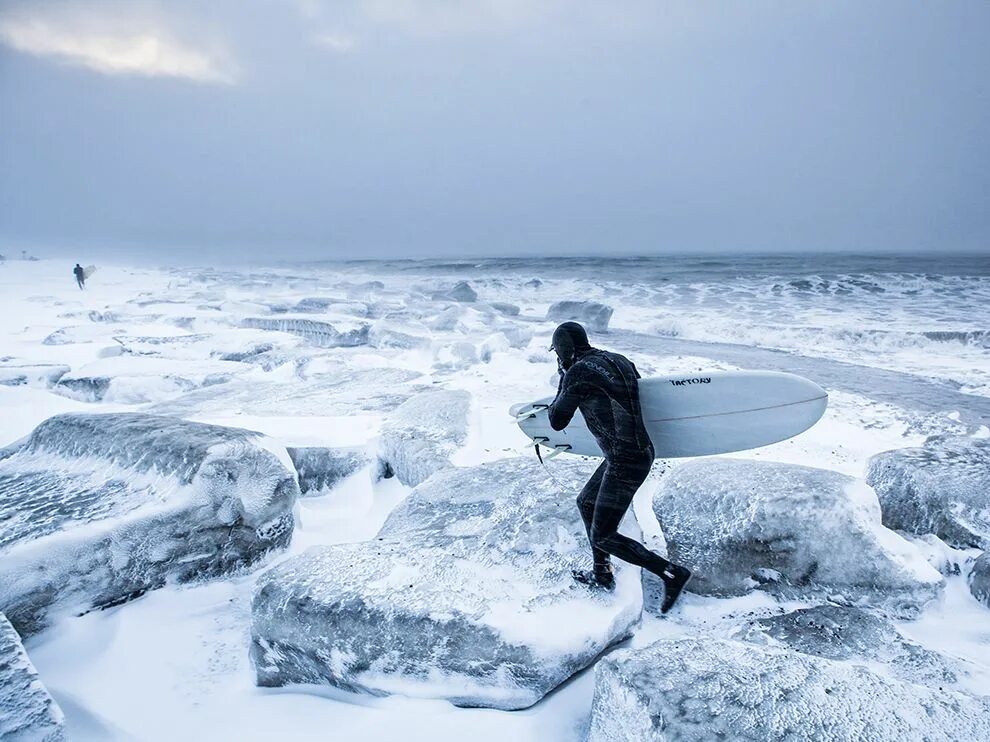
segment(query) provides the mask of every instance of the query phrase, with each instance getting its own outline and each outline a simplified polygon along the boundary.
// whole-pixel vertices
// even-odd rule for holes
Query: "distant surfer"
[[[648,476],[655,457],[654,447],[644,424],[640,409],[638,382],[640,376],[633,363],[623,356],[591,347],[585,330],[579,323],[567,322],[560,325],[553,334],[552,349],[557,355],[560,378],[557,394],[548,410],[550,425],[555,431],[564,430],[579,408],[605,459],[582,490],[577,501],[593,552],[593,571],[574,571],[574,578],[588,586],[612,590],[615,582],[610,560],[613,556],[648,570],[661,578],[666,588],[661,610],[664,614],[672,608],[691,575],[688,569],[668,561],[636,541],[619,533],[618,528],[638,489]]]
[[[77,263],[73,269],[73,273],[76,279],[78,286],[80,290],[84,289],[85,285],[85,270],[81,265]]]

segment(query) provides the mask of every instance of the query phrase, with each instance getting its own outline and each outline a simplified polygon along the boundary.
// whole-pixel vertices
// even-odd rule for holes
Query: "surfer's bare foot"
[[[613,590],[615,586],[615,581],[613,572],[610,566],[604,569],[596,568],[593,570],[573,570],[572,575],[576,581],[589,587],[609,591]]]
[[[663,571],[660,576],[664,584],[664,597],[661,606],[661,613],[664,614],[671,610],[677,601],[682,591],[690,579],[692,574],[687,568],[670,563]]]

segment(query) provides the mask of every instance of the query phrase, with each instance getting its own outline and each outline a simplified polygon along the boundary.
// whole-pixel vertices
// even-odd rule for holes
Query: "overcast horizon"
[[[745,4],[621,0],[603,7],[562,0],[447,2],[374,0],[219,3],[7,0],[0,10],[0,252],[183,263],[236,259],[244,262],[540,255],[756,254],[813,252],[990,254],[990,81],[990,4],[968,0],[950,4],[757,2]]]

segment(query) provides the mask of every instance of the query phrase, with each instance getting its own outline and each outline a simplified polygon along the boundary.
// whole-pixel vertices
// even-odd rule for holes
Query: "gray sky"
[[[0,2],[0,250],[162,257],[220,256],[325,258],[387,256],[801,250],[990,250],[990,4],[984,0],[777,2],[522,0],[217,0],[29,2]]]

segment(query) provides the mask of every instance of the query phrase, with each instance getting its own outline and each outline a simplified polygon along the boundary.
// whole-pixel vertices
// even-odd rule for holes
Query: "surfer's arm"
[[[570,423],[584,396],[584,390],[585,384],[581,378],[581,369],[575,367],[565,373],[560,382],[557,395],[548,409],[549,422],[552,429],[558,431],[563,430]]]

